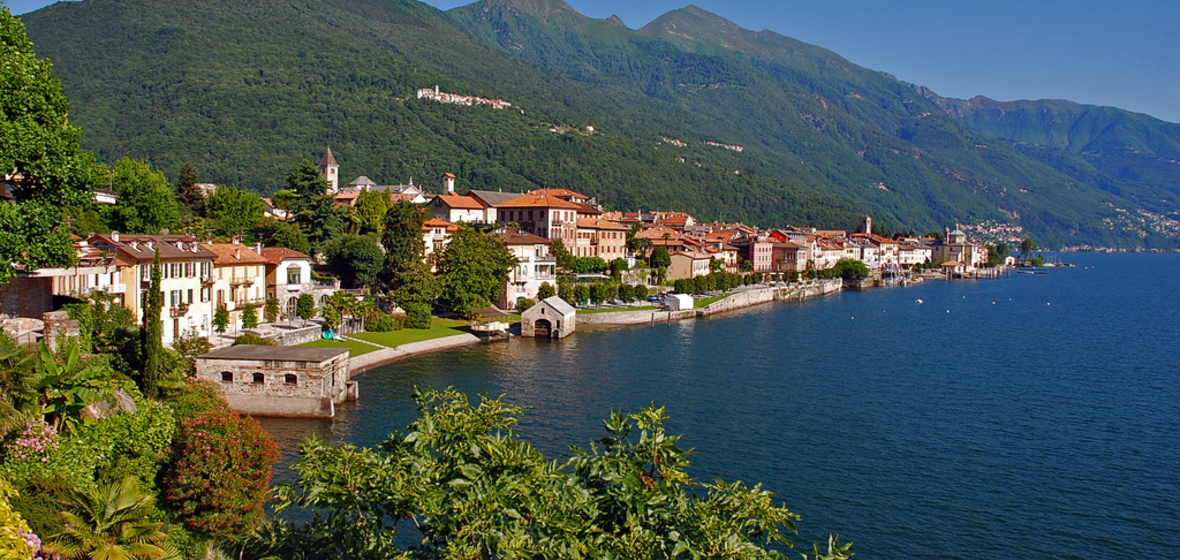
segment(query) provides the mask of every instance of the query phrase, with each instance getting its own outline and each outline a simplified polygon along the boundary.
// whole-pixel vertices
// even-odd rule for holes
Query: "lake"
[[[850,292],[802,303],[771,304],[718,317],[664,325],[583,331],[558,343],[523,340],[476,346],[403,360],[360,375],[361,401],[344,407],[335,421],[264,420],[289,456],[308,433],[364,445],[375,444],[416,416],[410,395],[415,385],[490,393],[527,407],[518,432],[548,455],[557,456],[602,435],[602,421],[614,410],[635,411],[651,402],[668,407],[672,432],[685,434],[681,444],[695,449],[692,476],[763,483],[803,519],[796,542],[805,547],[838,532],[862,559],[1098,558],[1102,556],[1180,558],[1180,255],[1065,254],[1077,267],[988,281],[929,282],[909,287]]]

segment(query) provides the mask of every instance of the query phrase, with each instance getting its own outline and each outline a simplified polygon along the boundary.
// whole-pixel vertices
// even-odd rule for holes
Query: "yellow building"
[[[261,247],[244,245],[237,239],[231,243],[205,243],[201,246],[215,255],[213,259],[212,290],[213,295],[212,310],[224,306],[230,314],[230,326],[227,332],[241,328],[242,310],[251,303],[255,306],[259,322],[263,321],[263,311],[267,294],[267,259],[261,255]]]

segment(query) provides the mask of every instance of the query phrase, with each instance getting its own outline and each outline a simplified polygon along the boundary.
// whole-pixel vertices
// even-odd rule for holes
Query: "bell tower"
[[[338,191],[339,175],[338,177],[339,166],[333,156],[329,147],[328,147],[322,160],[319,166],[322,176],[328,184],[328,193],[335,193]]]
[[[870,216],[866,214],[862,217],[861,224],[861,233],[867,235],[872,234],[872,220]]]

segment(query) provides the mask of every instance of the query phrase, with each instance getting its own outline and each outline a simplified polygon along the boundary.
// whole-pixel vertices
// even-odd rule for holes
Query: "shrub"
[[[543,300],[556,295],[556,291],[552,284],[545,282],[538,288],[537,299],[538,301]]]
[[[402,317],[391,315],[381,314],[366,321],[365,330],[368,332],[391,332],[403,329],[405,321]]]
[[[248,531],[264,518],[262,505],[270,495],[271,468],[277,459],[278,453],[275,443],[255,420],[237,414],[219,397],[214,404],[198,395],[194,402],[202,402],[213,406],[181,420],[173,450],[173,459],[162,480],[168,502],[186,527],[221,540],[229,539]]]
[[[10,503],[11,499],[18,497],[16,490],[4,479],[0,477],[0,558],[28,559],[34,557],[39,548],[40,540],[31,530],[18,511],[13,508]]]
[[[517,300],[516,307],[516,311],[519,313],[523,313],[532,307],[536,305],[535,301],[529,298],[521,298]]]
[[[404,308],[407,313],[405,324],[406,328],[425,329],[431,328],[432,320],[431,305],[420,302],[405,304]]]
[[[250,345],[271,346],[275,346],[275,341],[253,333],[245,333],[235,338],[234,345]]]

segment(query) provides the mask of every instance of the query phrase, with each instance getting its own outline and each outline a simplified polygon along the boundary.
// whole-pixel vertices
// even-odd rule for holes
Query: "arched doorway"
[[[552,324],[546,319],[537,319],[534,325],[534,338],[550,338],[552,335]]]

